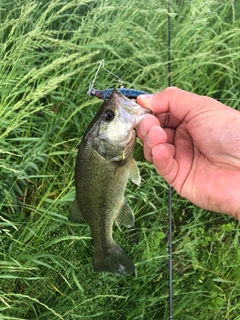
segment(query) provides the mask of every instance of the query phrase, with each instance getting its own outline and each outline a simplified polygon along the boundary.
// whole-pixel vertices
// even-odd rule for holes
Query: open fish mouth
[[[144,113],[140,114],[141,115],[136,116],[135,121],[133,125],[133,129],[135,129],[136,131],[136,129],[139,124],[147,114],[151,114],[152,113],[151,110],[147,109],[143,109],[141,106],[141,110],[142,108]]]
[[[115,98],[119,107],[119,116],[122,121],[128,122],[132,123],[132,128],[136,128],[142,120],[146,115],[152,113],[149,109],[142,108],[139,104],[137,104],[135,100],[131,100],[123,96],[119,93],[119,95],[115,95]]]

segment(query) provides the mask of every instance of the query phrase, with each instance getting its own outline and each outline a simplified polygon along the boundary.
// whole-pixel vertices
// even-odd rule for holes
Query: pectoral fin
[[[75,199],[72,203],[69,211],[69,215],[68,217],[69,221],[74,222],[81,222],[85,220],[80,211],[76,198]]]
[[[116,220],[116,222],[125,226],[129,228],[133,226],[134,224],[134,215],[131,209],[128,205],[126,201],[125,201]]]
[[[132,182],[138,185],[140,185],[141,179],[140,173],[136,162],[133,158],[130,165],[130,177],[129,177]]]

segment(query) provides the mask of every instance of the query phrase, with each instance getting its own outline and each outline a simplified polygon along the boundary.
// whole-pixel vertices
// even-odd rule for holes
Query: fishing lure
[[[95,96],[100,99],[105,100],[109,99],[113,91],[113,88],[111,88],[103,90],[96,90],[93,88],[90,90],[88,90],[87,94],[93,96]],[[137,99],[135,98],[139,95],[146,94],[150,94],[147,92],[135,89],[123,88],[119,88],[118,91],[123,95],[130,99]]]
[[[95,75],[94,79],[90,82],[89,89],[87,92],[88,95],[93,96],[94,96],[100,99],[105,100],[109,99],[113,91],[113,88],[109,88],[104,90],[97,90],[93,88],[97,75],[101,67],[113,76],[117,78],[120,84],[120,88],[118,89],[122,95],[123,95],[130,99],[136,99],[137,97],[138,96],[144,94],[150,94],[147,92],[135,89],[129,88],[124,88],[122,80],[117,76],[105,68],[104,67],[104,58],[100,63]]]

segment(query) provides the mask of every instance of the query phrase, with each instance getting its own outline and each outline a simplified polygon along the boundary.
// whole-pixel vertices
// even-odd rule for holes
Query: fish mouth
[[[133,129],[136,129],[137,127],[147,114],[151,114],[152,113],[149,109],[145,109],[140,106],[139,105],[140,109],[141,107],[139,115],[137,115],[133,124]]]
[[[132,127],[132,128],[136,128],[138,125],[147,114],[152,114],[151,110],[143,108],[137,103],[135,99],[129,99],[116,89],[114,89],[113,92],[112,97],[116,104],[119,108],[119,117],[121,121],[131,123]]]
[[[132,125],[132,129],[136,128],[146,115],[152,113],[151,110],[143,108],[138,104],[132,100],[129,99],[125,97],[119,97],[118,106],[119,104],[119,113],[120,119],[125,122],[130,122]]]

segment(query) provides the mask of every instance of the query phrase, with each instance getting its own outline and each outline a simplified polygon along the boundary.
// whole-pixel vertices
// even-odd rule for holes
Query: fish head
[[[151,111],[143,108],[135,102],[135,100],[130,99],[121,94],[117,89],[114,89],[112,94],[109,99],[104,101],[98,113],[94,119],[94,124],[91,131],[91,137],[94,138],[94,144],[99,154],[109,159],[121,160],[127,158],[128,154],[130,154],[134,147],[136,138],[136,134],[135,129],[143,118]]]

